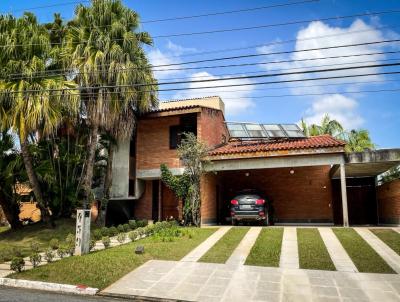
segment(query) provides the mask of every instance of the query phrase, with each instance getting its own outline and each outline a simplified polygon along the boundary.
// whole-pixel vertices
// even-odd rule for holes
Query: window
[[[170,126],[169,133],[169,141],[170,149],[176,149],[180,143],[181,139],[181,126],[179,125],[175,125],[177,126]]]
[[[170,149],[176,149],[179,145],[181,143],[182,137],[182,133],[192,133],[197,136],[197,115],[195,114],[189,114],[187,115],[181,116],[179,125],[171,126],[170,125],[169,134],[169,141]]]

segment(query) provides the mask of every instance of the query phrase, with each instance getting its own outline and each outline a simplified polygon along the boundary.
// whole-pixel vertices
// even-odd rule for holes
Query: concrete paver
[[[246,259],[250,252],[260,233],[262,229],[262,227],[251,227],[232,254],[229,258],[226,263],[228,265],[242,265],[245,263]]]
[[[398,273],[400,273],[400,256],[389,247],[367,228],[354,228],[359,235],[382,257],[388,264],[392,269]]]
[[[400,301],[400,276],[391,274],[371,274],[351,272],[324,271],[306,270],[238,265],[234,266],[223,264],[151,260],[105,289],[101,294],[118,294],[128,296],[140,296],[158,298],[197,301],[331,301]]]
[[[295,227],[285,227],[282,241],[282,245],[280,258],[280,262],[279,266],[282,268],[298,269],[299,267],[298,245],[297,244],[297,232]]]
[[[196,248],[193,250],[180,261],[197,262],[212,246],[228,232],[231,227],[232,226],[223,226],[225,227],[221,227],[204,241]]]
[[[345,250],[338,239],[333,232],[331,228],[323,227],[318,229],[322,239],[335,266],[336,270],[340,271],[351,272],[357,272],[358,270]]]

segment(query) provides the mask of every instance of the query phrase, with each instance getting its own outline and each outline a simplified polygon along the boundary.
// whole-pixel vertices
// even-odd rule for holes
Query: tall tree
[[[315,136],[319,135],[328,134],[333,136],[338,137],[343,135],[344,129],[342,125],[336,120],[330,118],[328,114],[327,115],[326,113],[322,119],[320,124],[315,124],[307,125],[303,118],[301,121],[301,126],[304,132],[307,136]]]
[[[75,12],[75,17],[70,23],[67,35],[65,56],[67,65],[71,66],[76,73],[76,81],[81,88],[82,107],[90,133],[87,145],[88,155],[86,159],[82,185],[84,199],[83,201],[85,208],[92,199],[92,182],[95,151],[100,131],[105,130],[130,128],[119,123],[121,116],[129,113],[148,110],[156,103],[157,97],[156,91],[157,87],[151,68],[143,49],[143,45],[152,45],[152,40],[147,32],[138,32],[139,18],[136,12],[126,7],[118,0],[92,0],[91,6],[78,5]],[[130,131],[125,131],[125,135],[131,135]]]
[[[366,150],[375,149],[375,144],[373,144],[368,131],[364,129],[360,129],[362,130],[351,130],[350,132],[346,133],[346,137],[345,139],[347,143],[345,147],[346,152],[361,152]]]
[[[10,129],[17,134],[20,142],[22,156],[25,168],[43,219],[45,222],[49,221],[48,201],[44,199],[38,178],[33,166],[29,146],[37,135],[44,137],[54,132],[60,123],[64,113],[76,112],[78,108],[78,97],[74,82],[67,81],[64,76],[52,75],[48,73],[55,61],[53,56],[49,32],[43,25],[39,24],[35,16],[31,13],[25,13],[19,19],[9,15],[0,16],[0,44],[2,48],[0,55],[0,89],[1,125],[3,129]]]

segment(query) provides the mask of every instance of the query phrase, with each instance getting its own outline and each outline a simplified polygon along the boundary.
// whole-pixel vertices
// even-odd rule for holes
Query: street
[[[25,289],[21,289],[5,287],[0,287],[0,302],[47,302],[51,301],[64,302],[107,302],[126,301],[125,299],[123,300],[114,298],[110,298],[95,296],[97,297],[88,296],[70,295],[54,293],[50,292],[38,291]]]

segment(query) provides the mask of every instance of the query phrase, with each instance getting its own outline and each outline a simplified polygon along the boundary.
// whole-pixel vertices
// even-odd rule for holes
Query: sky
[[[191,61],[252,54],[287,53],[169,67],[160,67],[155,73],[159,82],[187,80],[217,79],[221,78],[297,71],[320,68],[333,68],[394,63],[400,61],[400,43],[386,43],[301,52],[292,52],[297,50],[363,43],[400,38],[400,2],[395,0],[323,0],[259,10],[179,20],[180,17],[260,7],[291,2],[303,2],[299,0],[259,0],[245,1],[234,0],[214,1],[152,0],[140,1],[126,0],[122,2],[137,12],[143,21],[140,30],[149,32],[154,38],[154,46],[145,48],[152,65],[174,64]],[[310,74],[284,75],[272,78],[235,79],[205,83],[194,83],[173,85],[178,88],[239,84],[246,86],[176,91],[159,91],[160,101],[184,98],[218,95],[224,100],[226,107],[225,117],[227,121],[270,123],[298,123],[302,118],[309,123],[319,123],[324,114],[329,114],[331,118],[336,119],[347,129],[368,129],[377,148],[389,148],[400,147],[400,74],[368,76],[335,80],[301,81],[306,78],[400,71],[400,67],[393,66],[329,72],[323,74]],[[59,3],[78,2],[70,0],[51,1],[37,0],[25,1],[1,0],[0,11],[20,15],[23,9],[31,8],[42,22],[51,22],[53,13],[59,12],[66,21],[73,18],[75,4],[61,5]],[[172,35],[178,34],[286,23],[294,24],[218,33],[177,36]],[[375,16],[365,16],[342,19],[320,20],[333,17],[358,15],[365,13],[398,10],[399,11]],[[296,80],[300,82],[263,85],[255,83],[276,80]],[[204,68],[217,65],[244,64],[253,64],[246,66]],[[167,70],[191,66],[198,69],[182,70]],[[349,55],[370,53],[368,56],[349,57]],[[346,56],[340,58],[320,59],[316,58]],[[173,19],[164,21],[148,22],[160,19]],[[393,90],[389,91],[370,92],[378,90]],[[381,54],[389,51],[394,53]]]

